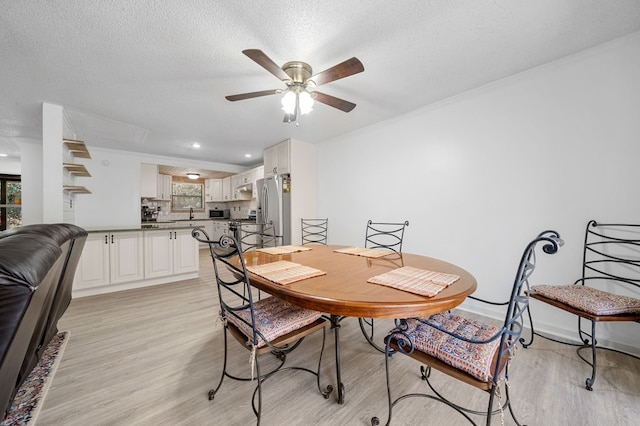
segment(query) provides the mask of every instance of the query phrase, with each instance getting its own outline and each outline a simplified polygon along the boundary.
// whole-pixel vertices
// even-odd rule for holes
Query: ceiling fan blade
[[[357,58],[353,57],[345,61],[313,76],[309,78],[306,82],[312,81],[317,86],[350,76],[364,71],[364,66]]]
[[[345,112],[349,112],[355,108],[356,104],[350,102],[339,98],[316,91],[317,92],[313,92],[315,95],[315,101],[317,101],[330,106],[336,108]]]
[[[272,95],[281,92],[281,90],[275,89],[273,90],[266,90],[262,91],[245,93],[241,94],[231,95],[225,96],[226,99],[230,101],[235,101],[253,98],[264,96]]]
[[[248,49],[241,52],[244,54],[282,81],[287,81],[291,78],[283,71],[281,67],[271,60],[265,53],[258,49]]]

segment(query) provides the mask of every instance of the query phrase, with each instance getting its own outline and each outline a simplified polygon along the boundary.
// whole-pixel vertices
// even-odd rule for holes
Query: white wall
[[[140,226],[140,163],[160,164],[179,167],[189,167],[220,171],[239,172],[245,168],[236,166],[210,162],[180,159],[93,147],[87,141],[88,149],[92,158],[77,160],[86,166],[92,177],[77,178],[79,184],[85,186],[90,190],[91,194],[76,194],[76,224],[87,229],[112,229]]]
[[[579,276],[584,228],[588,220],[640,223],[640,166],[640,32],[636,34],[526,72],[423,109],[318,144],[319,216],[329,217],[331,244],[364,245],[365,221],[410,221],[402,250],[441,258],[465,268],[478,279],[477,296],[494,300],[506,300],[524,245],[540,231],[550,228],[558,230],[567,243],[558,255],[539,257],[534,283],[571,283]],[[576,319],[535,301],[531,303],[535,324],[541,329],[575,338]],[[608,324],[599,326],[600,341],[640,352],[640,335],[636,324]],[[465,307],[476,310],[476,305],[466,301]]]

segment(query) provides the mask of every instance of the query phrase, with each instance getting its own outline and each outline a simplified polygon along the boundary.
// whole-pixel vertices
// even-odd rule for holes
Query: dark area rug
[[[18,391],[4,420],[0,425],[3,426],[20,426],[25,425],[34,426],[37,415],[43,404],[46,393],[54,375],[69,337],[69,332],[59,332],[50,342],[39,362],[26,379]]]

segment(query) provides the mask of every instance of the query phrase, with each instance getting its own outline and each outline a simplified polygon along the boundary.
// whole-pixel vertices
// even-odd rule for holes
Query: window
[[[21,207],[21,185],[20,176],[8,175],[0,175],[0,230],[4,230],[18,226],[22,224]]]
[[[172,211],[181,211],[188,210],[192,208],[195,210],[203,210],[203,189],[204,185],[201,183],[194,183],[172,182]]]

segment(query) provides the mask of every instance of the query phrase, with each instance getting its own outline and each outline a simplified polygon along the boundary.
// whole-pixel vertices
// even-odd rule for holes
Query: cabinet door
[[[144,278],[143,239],[141,231],[134,231],[130,232],[119,232],[110,234],[110,272],[111,284],[121,283],[141,280]]]
[[[264,150],[264,175],[267,176],[273,175],[277,173],[278,163],[278,153],[277,146],[272,146]]]
[[[283,174],[290,173],[290,141],[288,140],[277,145],[276,144],[277,152],[277,174]]]
[[[199,267],[199,248],[198,241],[193,238],[191,234],[191,229],[183,229],[173,231],[173,273],[178,274],[198,271]]]
[[[140,197],[154,199],[158,197],[158,166],[154,164],[141,163]]]
[[[257,180],[263,179],[264,177],[264,166],[259,166],[253,170],[253,180],[252,199],[257,199],[257,186],[256,184]]]
[[[230,201],[232,200],[231,181],[231,177],[227,177],[222,180],[222,185],[223,201]]]
[[[109,285],[109,248],[110,246],[108,233],[89,233],[86,240],[78,265],[74,281],[73,289],[82,289],[106,285]]]
[[[162,231],[146,231],[144,234],[144,248],[145,252],[144,261],[144,276],[146,279],[167,276],[172,274],[173,252],[172,236],[173,231],[164,230]]]
[[[290,173],[290,140],[285,141],[264,150],[264,175],[266,176]]]
[[[223,194],[223,183],[221,179],[209,179],[210,193],[211,199],[210,201],[218,202],[219,201],[224,201]]]
[[[169,175],[158,175],[158,199],[162,200],[171,201],[172,190],[171,192],[172,177]]]

